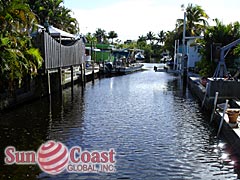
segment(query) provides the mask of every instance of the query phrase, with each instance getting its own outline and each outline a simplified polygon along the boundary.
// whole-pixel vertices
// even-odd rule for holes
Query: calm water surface
[[[74,96],[71,95],[71,89],[64,90],[62,97],[53,96],[50,104],[47,97],[0,115],[0,142],[1,152],[0,179],[50,179],[157,179],[237,179],[237,169],[235,159],[227,148],[227,144],[216,138],[216,133],[208,124],[208,117],[201,112],[199,103],[188,90],[182,87],[182,80],[178,77],[163,73],[156,73],[152,70],[153,65],[144,65],[150,69],[123,76],[105,78],[98,80],[93,83],[89,82],[84,89],[76,85],[74,89]],[[40,145],[50,139],[61,141],[68,147],[79,146],[87,150],[107,150],[113,147],[117,153],[116,173],[89,173],[81,174],[64,172],[56,176],[49,175],[40,171],[37,165],[28,166],[24,165],[12,166],[3,165],[5,147],[10,145],[15,146],[17,150],[37,150]]]

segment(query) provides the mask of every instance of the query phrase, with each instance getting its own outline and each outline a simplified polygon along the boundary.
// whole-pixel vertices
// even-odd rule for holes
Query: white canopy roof
[[[56,37],[61,37],[59,36],[66,38],[75,38],[75,35],[69,33],[64,31],[52,26],[49,26],[49,32],[51,36]]]
[[[49,26],[49,32],[51,36],[55,37],[59,37],[61,36],[63,38],[75,38],[76,36],[67,32],[64,31],[52,26]],[[44,26],[42,26],[38,24],[37,23],[38,28],[43,29],[45,29]]]

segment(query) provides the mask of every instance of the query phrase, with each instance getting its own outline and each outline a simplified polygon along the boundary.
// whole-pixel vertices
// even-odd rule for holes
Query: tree
[[[141,35],[140,37],[139,35],[137,42],[146,42],[147,38],[145,36]]]
[[[187,20],[186,25],[186,36],[200,36],[204,31],[208,25],[207,19],[210,17],[206,14],[206,13],[202,8],[202,7],[198,5],[188,4],[188,6],[186,9],[186,16]],[[178,19],[177,21],[176,28],[180,30],[177,32],[182,33],[183,31],[183,27],[184,19]]]
[[[31,39],[29,35],[33,29],[33,25],[36,20],[35,16],[32,12],[28,5],[21,0],[1,1],[0,2],[0,57],[0,84],[8,84],[8,86],[12,91],[16,80],[20,85],[23,78],[27,75],[31,76],[37,74],[37,69],[41,67],[42,62],[42,58],[38,49],[33,48],[31,44]]]
[[[55,15],[59,18],[57,19],[56,20],[56,24],[55,22],[54,26],[60,29],[64,30],[73,34],[75,34],[79,32],[79,25],[76,19],[71,16],[72,11],[69,9],[63,6],[60,6],[59,9],[58,14]]]
[[[197,41],[202,48],[200,52],[202,55],[202,60],[198,63],[198,67],[200,70],[200,74],[204,76],[212,76],[214,72],[218,62],[219,58],[219,53],[220,53],[216,48],[216,44],[221,47],[226,45],[240,38],[240,26],[239,22],[231,23],[227,25],[222,24],[218,19],[215,19],[216,25],[211,27],[208,27],[205,32],[204,37],[203,39]],[[237,52],[238,47],[230,50],[225,58],[226,63],[227,67],[235,68],[234,65],[234,59],[240,55]]]
[[[87,33],[86,38],[88,43],[89,43],[93,46],[95,46],[97,42],[97,40],[95,36],[90,33]]]
[[[98,28],[94,34],[94,35],[97,39],[98,44],[99,43],[103,43],[106,39],[106,31],[100,28]]]
[[[174,56],[175,40],[181,39],[180,38],[178,31],[177,33],[176,30],[172,30],[174,31],[167,31],[165,34],[165,38],[164,45],[163,47],[164,51],[168,51],[171,57],[173,57]]]
[[[147,45],[146,41],[148,39],[144,36],[142,35],[138,37],[137,44],[139,49],[145,49],[143,48]]]
[[[152,42],[153,44],[153,40],[157,39],[155,38],[155,34],[151,31],[149,31],[146,36],[147,40],[149,40],[151,44]]]
[[[112,42],[111,42],[113,45],[113,39],[118,37],[118,34],[114,31],[110,31],[109,33],[108,31],[108,36],[106,36],[110,39],[112,39]]]
[[[50,0],[46,1],[38,0],[27,0],[28,3],[33,12],[35,13],[38,18],[39,23],[43,25],[47,20],[50,25],[71,33],[74,34],[78,33],[79,29],[77,20],[71,16],[72,11],[69,9],[63,6],[63,0]]]
[[[19,0],[11,0],[5,1],[1,0],[0,3],[0,23],[1,33],[5,34],[4,35],[17,33],[21,33],[27,35],[29,35],[29,30],[31,30],[32,26],[33,23],[36,22],[36,19],[34,14],[32,13],[27,4],[21,2],[23,1]]]
[[[186,36],[199,36],[203,34],[208,26],[207,19],[208,19],[208,15],[206,13],[201,7],[202,6],[195,5],[194,7],[192,4],[188,4],[188,6],[186,9],[186,15],[187,19],[186,24]],[[174,54],[174,49],[175,41],[178,40],[182,44],[184,19],[178,19],[176,22],[176,26],[174,30],[173,31],[169,31],[165,33],[164,50],[167,51],[165,50],[169,51],[171,57],[173,58]]]
[[[159,37],[156,38],[158,42],[158,43],[163,44],[165,40],[165,33],[162,29],[157,35]]]

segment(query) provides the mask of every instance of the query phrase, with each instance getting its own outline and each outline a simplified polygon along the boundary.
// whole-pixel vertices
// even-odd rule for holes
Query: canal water
[[[0,179],[31,179],[57,180],[74,179],[161,179],[237,179],[237,162],[229,150],[225,142],[216,138],[216,132],[208,123],[209,116],[202,112],[198,100],[192,96],[188,89],[183,87],[181,78],[162,72],[153,72],[153,64],[145,64],[146,70],[127,75],[103,78],[87,83],[85,89],[78,85],[74,86],[73,95],[70,88],[63,91],[62,96],[56,95],[51,97],[51,103],[47,97],[16,108],[0,115],[0,142],[1,152]],[[58,175],[49,175],[41,171],[37,165],[4,165],[4,149],[8,146],[13,146],[20,151],[38,150],[39,146],[48,140],[54,140],[62,142],[68,147],[80,146],[87,151],[115,149],[116,153],[116,172],[110,173],[73,173],[63,172]]]

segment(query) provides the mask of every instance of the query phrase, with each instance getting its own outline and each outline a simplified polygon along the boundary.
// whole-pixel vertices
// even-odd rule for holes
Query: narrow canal
[[[51,103],[45,98],[14,109],[1,115],[0,120],[0,142],[1,152],[0,179],[11,179],[19,177],[15,179],[120,179],[167,179],[237,179],[236,165],[224,142],[216,138],[216,133],[208,123],[207,116],[202,113],[199,102],[192,96],[188,89],[182,87],[182,82],[180,78],[166,73],[155,73],[151,65],[144,65],[150,69],[128,75],[104,78],[87,83],[83,90],[79,85],[75,85],[73,97],[70,89],[63,90],[62,98],[53,95]],[[17,150],[37,150],[39,146],[48,140],[55,140],[60,141],[69,147],[79,146],[90,151],[114,148],[117,153],[116,158],[116,173],[70,173],[66,172],[53,176],[40,171],[37,165],[4,165],[4,148],[10,145],[15,146]]]

